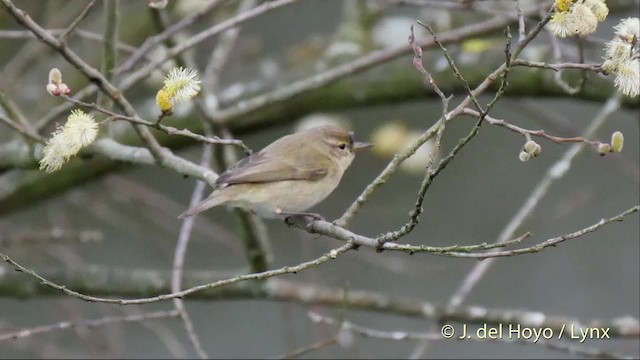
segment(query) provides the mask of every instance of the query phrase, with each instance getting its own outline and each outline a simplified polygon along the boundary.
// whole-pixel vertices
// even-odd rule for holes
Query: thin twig
[[[385,331],[374,329],[356,324],[349,321],[344,320],[340,322],[336,319],[313,312],[309,312],[308,315],[312,322],[330,325],[342,324],[341,327],[346,331],[350,331],[363,337],[384,340],[392,340],[396,341],[405,340],[449,340],[440,333],[422,333],[403,331]]]
[[[508,244],[504,242],[498,242],[491,244],[484,243],[480,244],[463,246],[455,245],[447,247],[434,247],[423,245],[404,245],[388,242],[380,244],[377,238],[372,238],[354,233],[346,229],[331,223],[320,220],[293,222],[292,224],[306,230],[311,233],[317,233],[345,241],[353,241],[355,245],[360,246],[374,247],[378,250],[385,250],[402,251],[411,254],[423,252],[450,257],[483,259],[534,253],[568,240],[577,238],[587,233],[592,232],[605,225],[621,220],[625,217],[639,210],[639,206],[635,206],[609,219],[604,219],[599,222],[588,227],[569,234],[549,239],[537,244],[524,248],[511,250],[497,251],[495,249],[520,242],[524,238],[529,237],[529,232],[515,239],[508,240]],[[486,249],[492,250],[487,252],[478,252]]]
[[[8,96],[1,88],[0,91],[0,108],[4,110],[8,118],[12,121],[19,123],[20,124],[15,124],[25,131],[34,134],[38,134],[35,130],[31,125],[19,108]]]
[[[438,129],[437,123],[424,132],[422,136],[400,153],[397,153],[394,157],[377,177],[370,183],[366,187],[347,209],[340,218],[334,221],[338,225],[343,226],[347,226],[360,209],[371,197],[377,188],[386,182],[395,172],[398,167],[405,159],[414,154],[417,149],[428,140],[435,135]],[[487,89],[489,85],[495,81],[505,70],[507,66],[503,64],[492,73],[472,91],[473,98]],[[441,44],[446,44],[451,41],[450,36],[456,33],[460,34],[466,30],[479,32],[483,30],[477,28],[473,29],[468,27],[457,29],[457,31],[444,33],[439,36],[439,40]],[[450,120],[461,114],[471,100],[471,96],[467,96],[456,108],[448,113],[446,117]],[[496,20],[505,21],[498,28],[508,25],[512,20],[506,21],[506,17],[500,16],[487,21],[487,23]],[[533,37],[541,30],[544,25],[539,24],[527,38]],[[436,42],[432,41],[418,44],[422,47],[429,46],[434,46]],[[544,19],[541,23],[546,24],[550,18],[550,16]]]
[[[273,357],[273,359],[291,359],[298,358],[303,355],[326,347],[337,343],[337,339],[335,335],[324,339],[320,340],[314,343],[304,347],[295,350],[283,355],[279,356]]]
[[[261,5],[251,10],[217,24],[192,36],[176,45],[171,48],[167,49],[166,53],[162,58],[154,60],[127,76],[127,80],[123,80],[121,87],[126,88],[144,78],[156,68],[166,61],[193,47],[203,41],[228,29],[234,27],[243,22],[256,17],[280,7],[292,4],[299,0],[278,0],[265,2]],[[174,34],[170,32],[169,36],[163,37],[159,42],[164,40]]]
[[[174,127],[161,124],[157,121],[153,122],[142,119],[137,116],[126,116],[104,108],[97,105],[98,104],[85,102],[66,96],[62,95],[62,97],[69,102],[95,110],[109,116],[107,119],[108,121],[121,120],[127,121],[136,124],[142,125],[160,130],[169,135],[177,135],[189,137],[195,140],[210,144],[230,145],[240,147],[245,154],[249,155],[254,152],[240,140],[234,139],[222,139],[216,136],[209,137],[194,133],[187,129],[178,129]]]
[[[18,8],[13,4],[11,0],[0,0],[0,2],[18,22],[34,32],[39,39],[57,51],[72,65],[77,69],[86,77],[93,82],[105,93],[129,116],[137,116],[135,110],[122,94],[119,89],[109,82],[102,73],[90,65],[64,43],[47,32],[30,17],[25,11]],[[169,166],[175,166],[177,162],[183,162],[188,160],[177,157],[167,149],[163,150],[160,145],[147,128],[134,124],[134,128],[151,152],[156,160],[160,165]]]
[[[170,38],[181,30],[193,24],[194,22],[213,11],[216,7],[222,4],[224,0],[210,0],[196,11],[186,15],[179,21],[166,29],[162,32],[153,36],[147,38],[143,44],[137,48],[135,52],[125,61],[121,64],[117,70],[118,74],[129,70],[156,46],[161,43]]]
[[[291,267],[287,266],[277,269],[258,273],[243,275],[210,283],[192,287],[182,291],[145,298],[131,299],[122,299],[104,298],[87,295],[69,289],[63,285],[56,284],[46,279],[39,275],[34,271],[26,268],[15,261],[5,254],[0,253],[0,258],[12,266],[18,271],[38,279],[42,284],[63,292],[68,295],[85,301],[123,305],[144,304],[184,297],[190,294],[201,291],[229,285],[248,280],[260,280],[284,274],[300,272],[320,265],[326,262],[334,259],[348,251],[354,249],[355,245],[353,241],[348,241],[346,244],[332,250],[320,257]]]
[[[445,47],[438,40],[432,29],[427,25],[423,24],[418,21],[418,23],[424,26],[432,33],[434,42],[441,48],[451,68],[455,74],[463,84],[469,96],[481,113],[478,121],[466,137],[460,140],[451,152],[444,158],[440,161],[435,169],[431,168],[431,162],[427,167],[426,174],[422,181],[416,202],[414,208],[410,214],[410,220],[398,230],[386,233],[376,238],[379,245],[377,249],[381,252],[383,244],[390,241],[394,241],[410,233],[415,227],[419,221],[419,217],[423,210],[422,205],[426,192],[433,180],[448,164],[455,156],[477,133],[485,117],[490,110],[503,93],[506,86],[506,80],[510,67],[506,66],[502,78],[501,86],[492,101],[487,105],[487,109],[483,110],[469,86],[467,81],[458,70],[453,59],[449,55]],[[443,115],[439,123],[441,127],[438,131],[435,143],[439,145],[444,125],[448,119],[448,100],[437,87],[432,77],[422,66],[421,55],[421,51],[415,50],[416,55],[414,62],[414,66],[427,77],[441,97],[443,104]],[[507,30],[506,61],[505,63],[509,64],[510,58],[510,39],[508,30]],[[413,41],[413,27],[411,29],[410,42],[414,50]]]
[[[14,246],[33,246],[40,247],[53,244],[70,243],[94,243],[101,242],[104,236],[102,232],[98,230],[90,229],[82,230],[66,229],[58,227],[54,227],[48,230],[39,230],[33,229],[27,232],[13,233],[7,233],[0,236],[0,247],[6,248]]]
[[[211,54],[204,71],[203,82],[203,93],[206,92],[205,96],[214,96],[219,90],[219,82],[223,69],[226,64],[239,37],[242,28],[238,25],[223,32],[219,37],[217,45]],[[236,17],[256,6],[256,0],[243,0],[238,6],[236,13]],[[207,108],[206,110],[212,112],[207,116],[212,116],[214,111],[218,110],[217,105],[215,109],[211,109]],[[218,105],[220,101],[215,101],[214,104]]]
[[[403,150],[395,154],[393,158],[374,180],[369,183],[361,193],[351,204],[345,211],[342,216],[333,222],[340,227],[347,227],[355,215],[360,209],[371,197],[376,190],[381,186],[386,183],[389,178],[393,175],[403,161],[404,161],[415,153],[417,149],[436,134],[440,128],[439,122],[443,119],[439,119],[435,124],[428,129],[417,139]]]
[[[440,247],[423,245],[405,245],[387,242],[380,246],[377,239],[354,233],[344,228],[329,222],[320,220],[300,222],[293,221],[292,225],[302,228],[311,233],[316,233],[340,240],[345,241],[352,241],[358,246],[365,246],[385,250],[400,251],[412,254],[424,252],[434,254],[449,256],[459,253],[465,253],[490,249],[498,247],[504,247],[516,244],[531,234],[526,233],[520,237],[509,241],[509,244],[490,244],[484,243],[472,245],[453,245],[444,247]]]
[[[524,16],[522,10],[522,5],[520,0],[516,0],[516,11],[518,18],[518,41],[520,41],[524,39],[526,35],[526,30]]]
[[[232,139],[222,138],[215,136],[205,136],[194,133],[187,129],[179,129],[169,126],[159,124],[158,128],[163,131],[168,135],[179,135],[189,137],[202,142],[209,144],[230,145],[238,147],[243,151],[245,155],[251,155],[254,151],[247,146],[246,146],[243,141],[236,139]]]
[[[305,92],[329,85],[349,75],[359,73],[372,67],[409,53],[411,49],[407,45],[387,50],[379,50],[326,71],[301,80],[295,81],[287,85],[249,99],[240,101],[233,106],[222,110],[217,113],[214,121],[219,124],[225,124],[233,119],[253,112],[265,106],[280,102]],[[462,38],[473,36],[503,27],[513,21],[502,17],[496,17],[480,23],[472,24],[446,32],[440,35],[440,41],[444,43],[457,42]],[[429,40],[424,40],[418,44],[422,47],[431,47],[435,45]],[[122,86],[130,85],[123,81]]]
[[[576,137],[560,137],[547,134],[544,129],[534,130],[525,129],[507,122],[505,119],[498,119],[490,116],[486,116],[485,119],[489,124],[503,127],[524,136],[534,136],[546,139],[558,144],[563,143],[576,143],[580,142],[595,147],[602,143],[599,141],[593,141],[580,136]],[[478,117],[481,115],[477,111],[469,108],[464,109],[464,113],[471,116]]]
[[[348,298],[344,298],[344,288],[327,287],[317,283],[305,283],[286,281],[281,278],[271,278],[267,287],[263,287],[261,292],[257,292],[241,283],[208,291],[194,293],[188,298],[209,301],[240,300],[263,300],[338,308],[357,309],[365,311],[407,317],[413,319],[430,319],[436,321],[452,321],[478,325],[491,324],[519,324],[523,327],[540,328],[550,328],[556,333],[565,325],[574,324],[576,328],[610,328],[610,338],[629,339],[637,339],[640,335],[640,323],[636,317],[624,316],[601,319],[594,318],[582,319],[546,313],[535,310],[504,308],[490,308],[482,306],[463,306],[453,309],[436,303],[377,292],[350,289]],[[78,272],[69,272],[57,268],[47,272],[47,276],[80,288],[113,296],[147,296],[151,293],[169,291],[170,273],[166,271],[139,269],[119,269],[91,266]],[[67,296],[63,292],[40,286],[35,281],[24,281],[21,274],[10,271],[0,272],[0,290],[11,289],[10,295],[18,299],[37,295],[58,296]],[[216,271],[187,271],[185,281],[194,284],[224,275]]]
[[[75,321],[64,321],[48,325],[43,325],[0,334],[0,341],[14,340],[59,330],[71,329],[79,327],[88,328],[95,328],[110,324],[137,322],[145,322],[149,320],[162,319],[174,317],[178,316],[178,312],[174,310],[169,311],[161,311],[146,313],[123,316],[106,316],[98,319]]]
[[[370,338],[380,340],[403,341],[411,340],[428,341],[448,341],[452,340],[456,341],[486,341],[486,339],[470,336],[462,339],[457,336],[452,338],[446,337],[440,332],[412,332],[403,330],[389,331],[380,330],[358,325],[348,321],[344,321],[342,327],[345,331],[349,331],[366,338]],[[576,346],[559,342],[554,342],[543,340],[534,341],[522,338],[510,337],[496,337],[494,340],[507,343],[513,343],[523,345],[533,345],[546,347],[550,349],[575,355],[594,357],[601,357],[613,359],[627,359],[631,357],[595,348],[590,348],[583,346]],[[315,322],[320,322],[329,325],[335,325],[338,321],[333,318],[315,313],[311,312],[307,315]]]
[[[576,157],[585,147],[579,143],[571,146],[558,161],[548,169],[546,174],[536,186],[518,211],[508,223],[498,237],[495,243],[497,244],[510,238],[513,234],[532,213],[553,183],[563,177],[571,166],[572,162]],[[452,296],[449,301],[449,305],[455,307],[460,305],[483,276],[489,269],[495,260],[489,259],[475,265],[469,272],[460,286]],[[610,115],[619,108],[621,95],[618,93],[608,100],[602,109],[592,122],[585,132],[585,137],[591,136],[595,131],[607,121]]]
[[[68,37],[75,29],[79,24],[88,14],[95,4],[95,0],[91,0],[85,7],[82,11],[72,22],[58,37],[58,40],[62,42],[62,43],[66,43]]]
[[[417,23],[427,29],[431,33],[434,43],[440,48],[455,76],[459,79],[468,95],[476,107],[481,113],[486,114],[476,97],[474,93],[471,89],[468,82],[460,72],[455,62],[451,57],[448,52],[445,46],[440,42],[433,29],[429,25],[422,22],[418,20]]]
[[[23,127],[22,125],[15,122],[9,118],[4,115],[0,113],[0,122],[7,124],[11,128],[30,139],[42,143],[46,142],[46,139],[29,129]]]
[[[458,253],[453,256],[458,257],[468,257],[483,260],[489,258],[505,257],[523,254],[539,252],[546,248],[556,246],[562,242],[580,237],[584,235],[595,231],[604,226],[613,222],[618,222],[623,220],[627,216],[640,211],[640,206],[636,205],[613,217],[606,219],[602,219],[598,222],[590,226],[574,232],[551,238],[532,246],[526,248],[500,251],[489,251],[486,255],[477,253],[469,254]]]
[[[423,211],[422,205],[427,190],[435,173],[440,171],[437,168],[434,173],[433,164],[433,159],[436,153],[440,148],[441,140],[447,121],[448,106],[451,97],[446,97],[437,84],[431,73],[426,70],[423,65],[422,54],[422,49],[416,44],[413,26],[413,23],[410,28],[409,43],[414,52],[413,63],[414,67],[421,73],[440,98],[442,103],[442,118],[436,123],[437,129],[435,144],[430,154],[424,177],[419,190],[416,202],[413,209],[410,213],[410,220],[397,231],[393,231],[377,237],[379,245],[378,250],[381,251],[384,243],[390,241],[395,241],[411,232],[418,223],[419,217]],[[434,43],[436,41],[434,36]]]
[[[359,73],[407,54],[411,49],[405,45],[395,48],[376,51],[305,79],[293,82],[272,91],[262,94],[250,99],[234,101],[235,105],[217,113],[215,121],[222,124],[228,123],[237,118],[257,110],[264,106],[283,101],[297,95],[328,85],[345,77]],[[504,16],[495,16],[487,20],[462,27],[440,34],[440,41],[445,44],[452,43],[458,43],[468,37],[490,33],[518,20],[510,19]],[[61,105],[50,111],[37,122],[36,129],[40,129],[56,118],[61,112],[68,111],[71,106]],[[135,78],[128,76],[119,83],[120,90],[125,91],[150,74],[153,68],[149,69]],[[95,94],[96,88],[91,85],[76,92],[75,98],[83,98]],[[425,39],[419,46],[426,47],[434,47],[433,42]],[[536,13],[531,11],[526,14]]]
[[[100,70],[104,75],[107,81],[112,82],[115,74],[116,54],[115,46],[117,42],[118,34],[118,28],[119,0],[110,0],[103,3],[104,8],[105,28],[103,36],[102,53],[101,55]],[[98,96],[96,103],[105,108],[109,107],[110,102],[108,97],[102,91]]]
[[[409,222],[402,226],[399,230],[386,233],[377,237],[376,240],[378,244],[378,250],[382,250],[384,249],[383,245],[390,241],[394,241],[408,234],[417,225],[422,209],[422,203],[427,190],[428,190],[434,179],[451,161],[462,148],[477,134],[481,121],[480,119],[472,129],[467,136],[460,140],[447,156],[440,160],[434,169],[427,168],[426,174],[422,181],[414,209],[410,213],[410,218]]]
[[[273,261],[273,256],[267,229],[261,218],[247,210],[238,208],[233,210],[239,224],[240,232],[244,253],[249,266],[249,272],[254,273],[266,271],[270,268]],[[231,55],[233,47],[238,38],[241,29],[239,25],[223,32],[220,36],[217,46],[211,54],[206,66],[202,93],[202,97],[196,103],[200,110],[204,114],[203,119],[211,119],[215,117],[215,113],[219,110],[219,102],[217,96],[220,77],[227,61]],[[217,149],[217,163],[220,168],[227,168],[239,160],[237,154],[229,148]],[[232,135],[226,126],[218,126],[203,120],[203,128],[212,133],[214,129],[223,139],[231,139]],[[256,0],[242,0],[235,9],[237,17],[250,10],[257,4]],[[258,291],[262,291],[264,283],[253,282],[247,285]],[[245,151],[245,155],[251,153]]]
[[[187,217],[182,222],[174,255],[173,268],[171,282],[171,292],[176,293],[182,289],[182,280],[184,265],[184,261],[187,248],[191,235],[195,219],[194,217]],[[195,331],[192,321],[181,298],[173,298],[174,308],[178,311],[183,323],[189,339],[199,357],[203,359],[210,358],[204,349],[199,337]],[[195,206],[202,199],[206,183],[201,181],[198,181],[192,193],[189,207]],[[202,159],[200,165],[204,167],[211,167],[211,155],[210,146],[204,145],[202,152]]]
[[[573,87],[562,78],[562,71],[556,70],[553,76],[554,82],[566,93],[570,95],[574,95],[579,93],[581,87],[580,83],[577,87]],[[549,30],[547,28],[547,32],[548,32],[554,60],[557,62],[561,62],[563,57],[562,52],[563,45],[560,44],[560,40]]]
[[[558,63],[551,63],[532,61],[521,59],[517,59],[512,62],[512,66],[522,66],[532,68],[539,68],[550,69],[558,72],[564,69],[575,69],[586,70],[591,71],[597,73],[602,73],[603,71],[600,64],[570,63],[572,62]]]
[[[26,30],[0,30],[0,39],[31,39],[36,37],[32,31]],[[75,29],[73,35],[78,37],[101,42],[103,41],[103,35],[89,31],[80,29]],[[115,46],[120,51],[128,53],[134,52],[137,48],[128,44],[118,41]],[[64,29],[47,29],[45,30],[53,35],[58,35],[64,32]]]

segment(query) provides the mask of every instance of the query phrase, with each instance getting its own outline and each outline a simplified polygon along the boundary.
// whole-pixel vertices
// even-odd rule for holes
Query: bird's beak
[[[365,148],[372,147],[373,145],[373,144],[365,142],[354,142],[353,147],[354,150],[364,149]]]

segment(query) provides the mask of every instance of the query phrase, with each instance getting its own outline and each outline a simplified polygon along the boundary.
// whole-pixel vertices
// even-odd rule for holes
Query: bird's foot
[[[282,212],[279,214],[286,216],[284,220],[288,226],[292,226],[298,223],[302,224],[306,227],[309,228],[313,221],[319,221],[317,220],[325,221],[324,217],[316,213],[306,213],[302,212],[298,213]]]

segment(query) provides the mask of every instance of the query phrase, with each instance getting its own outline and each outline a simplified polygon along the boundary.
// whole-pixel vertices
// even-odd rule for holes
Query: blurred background
[[[175,217],[186,209],[196,180],[161,167],[107,163],[99,156],[74,159],[62,174],[45,175],[32,166],[11,166],[3,159],[0,177],[0,252],[42,275],[83,293],[123,298],[153,296],[154,287],[167,286],[181,222]],[[440,33],[508,11],[513,13],[514,1],[476,1],[468,10],[452,9],[409,1],[299,1],[245,22],[220,76],[218,98],[221,108],[230,107],[240,100],[321,72],[370,52],[406,46],[410,24],[420,19]],[[412,66],[409,52],[398,58],[346,78],[327,88],[300,96],[228,124],[231,134],[256,151],[281,136],[318,123],[333,122],[354,130],[357,139],[377,143],[373,151],[359,153],[337,190],[313,210],[330,220],[338,218],[394,156],[441,117],[442,104]],[[462,306],[532,311],[586,321],[640,316],[639,220],[636,214],[584,236],[538,253],[498,259],[467,297]],[[543,154],[524,163],[517,159],[525,137],[501,127],[484,124],[477,135],[435,179],[426,196],[419,225],[399,242],[435,246],[493,243],[553,165],[573,146],[536,138]],[[184,300],[205,349],[211,358],[277,357],[331,336],[336,328],[310,320],[309,311],[381,331],[439,332],[439,322],[399,311],[379,311],[228,294]],[[638,204],[640,179],[638,101],[624,96],[621,107],[588,138],[608,142],[613,131],[621,131],[625,138],[623,152],[600,157],[593,148],[586,148],[574,159],[567,174],[554,182],[515,234],[532,233],[522,247],[582,229]],[[399,299],[445,306],[477,261],[420,253],[412,255],[361,248],[315,268],[279,279],[342,291],[368,291]],[[0,342],[0,358],[163,358],[195,356],[179,317],[93,327],[81,326]],[[563,137],[581,136],[615,90],[611,77],[590,73],[583,92],[575,96],[563,94],[554,83],[552,70],[512,69],[511,86],[490,114],[520,127]],[[0,13],[0,89],[35,124],[64,101],[45,94],[46,73],[57,66],[74,92],[89,83],[58,54],[32,37],[3,9]],[[171,301],[129,307],[86,302],[55,292],[5,264],[0,264],[0,335],[41,325],[173,309]],[[306,358],[405,358],[414,355],[429,358],[517,358],[582,357],[543,346],[489,341],[438,341],[384,340],[343,334],[339,342],[300,356]],[[242,226],[234,212],[216,207],[197,218],[185,260],[185,287],[230,277],[246,271],[247,262],[241,240]],[[372,237],[397,229],[408,221],[426,166],[429,142],[373,195],[351,223],[351,231]],[[282,221],[265,220],[275,269],[314,259],[343,243],[286,226]],[[473,87],[502,61],[505,37],[500,30],[446,46]],[[120,62],[157,31],[153,13],[144,1],[120,1],[119,38],[123,45],[117,56]],[[14,1],[46,29],[64,29],[85,6],[86,1]],[[611,38],[618,19],[639,14],[639,1],[610,1],[610,17],[598,27],[598,32],[580,43],[588,64],[601,62],[603,41]],[[466,94],[453,78],[440,49],[425,50],[424,65],[456,106]],[[124,93],[144,118],[153,119],[157,114],[153,99],[168,65]],[[549,33],[543,31],[521,57],[550,62],[578,61],[576,39],[562,39],[563,60],[552,60]],[[629,339],[595,340],[570,345],[638,357],[640,344],[637,336]],[[177,35],[185,38],[234,15],[239,1],[228,1]],[[459,117],[446,126],[439,155],[447,154],[477,121],[471,117]],[[98,68],[101,42],[75,33],[67,44]],[[195,105],[183,104],[168,121],[172,126],[202,129]],[[104,31],[103,1],[99,1],[76,29],[99,35]],[[196,11],[203,1],[180,0],[161,11],[173,22]],[[202,145],[181,139],[165,142],[178,154],[198,163]],[[218,40],[215,36],[189,51],[201,70]],[[19,136],[3,126],[0,141],[3,152]],[[110,130],[125,139],[131,125],[117,123]],[[45,138],[67,115],[61,115],[40,131]],[[568,83],[578,83],[580,71],[563,72]],[[417,26],[416,39],[427,39],[430,35]],[[483,105],[492,99],[492,90],[479,99]],[[525,8],[539,2],[520,1]],[[517,41],[517,25],[510,28]],[[535,17],[526,24],[532,30]]]

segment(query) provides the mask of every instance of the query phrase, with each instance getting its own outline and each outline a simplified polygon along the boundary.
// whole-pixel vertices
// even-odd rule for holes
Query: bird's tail
[[[179,219],[195,215],[201,212],[222,204],[226,200],[224,196],[220,196],[215,192],[207,198],[194,206],[190,208],[178,216]]]

